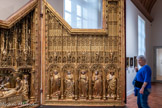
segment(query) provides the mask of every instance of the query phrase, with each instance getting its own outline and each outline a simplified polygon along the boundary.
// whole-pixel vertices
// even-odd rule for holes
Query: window
[[[138,17],[138,55],[145,55],[145,48],[146,50],[145,43],[145,22],[139,15]],[[138,64],[138,68],[141,68],[140,64],[139,66]]]
[[[77,28],[94,29],[98,29],[102,28],[102,0],[64,0],[64,18],[68,23],[68,24],[72,26],[72,28]]]
[[[145,22],[139,15],[138,17],[138,55],[145,55],[145,48],[146,50],[145,45]]]

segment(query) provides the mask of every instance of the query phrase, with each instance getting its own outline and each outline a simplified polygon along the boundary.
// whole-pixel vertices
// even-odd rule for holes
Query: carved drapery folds
[[[37,96],[35,92],[37,91],[38,93],[38,83],[35,83],[35,75],[37,72],[35,59],[36,53],[35,53],[37,46],[38,41],[37,36],[37,30],[36,32],[38,20],[37,22],[37,14],[38,9],[35,3],[34,2],[27,8],[32,8],[29,10],[27,9],[25,10],[29,12],[24,16],[23,15],[20,19],[16,19],[16,17],[10,20],[18,20],[10,26],[8,24],[8,27],[0,28],[0,102],[4,104],[4,105],[11,104],[16,105],[14,106],[22,105],[22,103],[36,103],[40,100],[37,100]]]
[[[120,81],[124,78],[122,75],[124,71],[121,71],[123,61],[122,60],[121,56],[123,52],[121,50],[124,46],[120,43],[122,43],[121,25],[122,20],[121,17],[123,17],[121,14],[124,4],[124,0],[104,0],[104,12],[106,20],[106,26],[105,28],[107,32],[102,33],[90,32],[83,32],[78,29],[78,31],[74,33],[68,24],[59,17],[57,13],[53,10],[51,8],[47,3],[45,6],[45,44],[45,76],[45,88],[44,103],[48,105],[48,104],[53,105],[68,104],[73,105],[73,104],[77,105],[77,101],[79,104],[88,105],[93,104],[94,101],[103,105],[112,105],[111,101],[115,104],[122,104],[124,85],[122,88],[124,81]],[[51,83],[51,78],[55,80],[52,73],[55,73],[57,70],[59,74],[59,83],[56,88],[59,88],[59,95],[57,99],[50,91],[53,86]],[[55,66],[55,69],[50,70],[51,66]]]

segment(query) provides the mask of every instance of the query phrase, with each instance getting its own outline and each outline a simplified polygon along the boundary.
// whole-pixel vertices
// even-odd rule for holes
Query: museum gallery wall
[[[0,21],[0,102],[18,102],[35,103],[40,104],[40,100],[43,105],[72,105],[78,106],[82,105],[91,106],[123,106],[125,99],[125,12],[125,0],[103,0],[103,29],[73,29],[67,23],[45,0],[32,0],[14,15],[5,21]],[[42,99],[40,97],[42,94]]]

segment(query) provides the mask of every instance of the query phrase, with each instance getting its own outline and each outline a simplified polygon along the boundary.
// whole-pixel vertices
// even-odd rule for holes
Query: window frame
[[[96,28],[94,28],[88,27],[88,23],[86,24],[83,22],[86,21],[88,22],[88,19],[84,17],[83,13],[84,7],[86,10],[86,6],[82,5],[84,6],[80,5],[83,4],[87,2],[89,0],[83,0],[80,2],[75,3],[74,1],[75,5],[74,8],[75,6],[75,15],[74,13],[75,17],[76,18],[72,18],[72,15],[71,17],[71,21],[73,21],[77,22],[77,19],[78,18],[82,19],[81,20],[81,22],[80,27],[77,27],[77,23],[76,24],[74,28],[73,28],[71,23],[70,25],[68,21],[67,23],[74,29],[105,29],[102,24],[103,22],[104,24],[103,20],[104,22],[103,15],[104,10],[103,6],[103,2],[105,1],[102,0],[101,3],[101,13],[99,13],[98,11],[97,16],[100,15],[101,15],[100,18],[97,18]],[[65,13],[71,14],[72,12],[73,11],[70,12],[66,10],[65,9],[65,0],[63,0],[63,17],[65,20],[66,22],[65,16],[66,18]],[[77,13],[77,5],[81,6],[81,16],[78,16]],[[72,9],[72,3],[71,5],[71,11]],[[74,0],[69,0],[72,1]],[[87,12],[88,14],[88,9]]]

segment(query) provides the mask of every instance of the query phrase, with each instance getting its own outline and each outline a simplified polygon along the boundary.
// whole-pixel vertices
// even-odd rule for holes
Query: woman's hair
[[[144,55],[139,55],[137,58],[138,61],[140,59],[146,62],[146,59]]]

